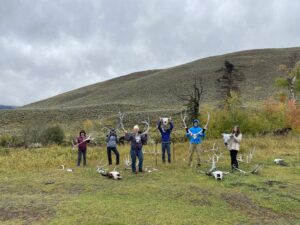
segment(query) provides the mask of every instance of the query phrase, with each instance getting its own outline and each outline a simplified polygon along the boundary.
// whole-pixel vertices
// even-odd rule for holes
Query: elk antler
[[[91,141],[89,140],[93,141],[95,139],[93,138],[89,135],[90,136],[86,136],[88,137],[81,142],[76,144],[75,145],[72,141],[72,148],[74,151],[75,147],[76,147],[84,143],[84,142]]]
[[[205,126],[204,125],[204,129],[207,129],[210,121],[210,114],[208,112],[207,116],[208,114],[207,121],[207,122]]]
[[[147,134],[149,132],[150,128],[150,119],[148,116],[148,120],[143,121],[141,122],[147,126],[146,131],[143,132],[143,134]]]
[[[186,122],[185,121],[187,118],[188,117],[187,114],[186,110],[184,111],[184,115],[182,111],[181,113],[181,117],[184,127],[187,128]]]
[[[124,127],[123,121],[124,119],[125,113],[121,113],[120,110],[118,114],[119,118],[119,126],[125,133],[126,131]]]

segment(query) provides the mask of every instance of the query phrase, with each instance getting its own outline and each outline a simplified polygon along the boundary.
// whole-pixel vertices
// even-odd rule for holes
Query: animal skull
[[[115,180],[119,180],[122,179],[122,178],[119,172],[115,171],[112,171],[114,172],[110,172],[108,175],[110,179],[111,178]]]
[[[212,173],[216,180],[222,180],[223,179],[223,175],[224,175],[222,171],[216,171],[212,172]]]
[[[231,134],[222,133],[224,143],[227,147],[227,145],[231,137]]]
[[[161,118],[162,120],[163,125],[167,126],[169,122],[169,118]]]
[[[281,164],[285,161],[282,159],[275,159],[274,162],[276,164]]]

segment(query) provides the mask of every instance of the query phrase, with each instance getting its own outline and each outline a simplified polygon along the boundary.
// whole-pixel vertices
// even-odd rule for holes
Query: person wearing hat
[[[109,165],[112,165],[112,151],[115,154],[116,158],[116,165],[119,165],[119,160],[120,156],[118,150],[117,151],[117,146],[118,140],[116,132],[114,129],[112,129],[107,136],[106,140],[107,144],[107,153]]]
[[[206,135],[205,136],[206,127],[202,128],[199,125],[200,121],[196,119],[194,120],[193,121],[193,127],[189,128],[190,129],[186,128],[186,135],[189,139],[190,144],[189,151],[189,155],[188,166],[191,166],[192,161],[194,152],[196,152],[197,158],[197,166],[199,167],[201,164],[200,158],[201,152],[201,148],[200,143],[201,145],[202,140]]]
[[[143,153],[142,149],[143,143],[145,143],[147,140],[147,132],[142,133],[140,130],[138,125],[135,125],[132,133],[127,133],[129,132],[125,131],[125,140],[130,141],[131,143],[131,147],[130,151],[131,159],[132,172],[135,173],[137,173],[136,168],[136,158],[138,158],[139,162],[138,166],[138,170],[139,172],[143,172]]]
[[[79,134],[79,136],[76,140],[76,142],[78,146],[78,155],[77,166],[80,166],[81,160],[83,156],[83,165],[86,166],[86,157],[87,147],[87,143],[90,143],[90,139],[86,137],[86,132],[83,130],[81,130]]]

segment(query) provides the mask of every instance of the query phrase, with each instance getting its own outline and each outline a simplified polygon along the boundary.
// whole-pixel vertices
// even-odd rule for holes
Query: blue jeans
[[[167,151],[168,158],[168,162],[171,163],[171,156],[170,147],[170,143],[162,143],[162,161],[165,162],[165,151]]]
[[[131,146],[130,156],[131,154],[132,168],[132,172],[136,172],[136,158],[138,157],[139,162],[138,166],[139,168],[139,172],[143,172],[142,168],[143,166],[143,152],[141,148],[139,149],[135,149],[132,147]]]
[[[83,157],[83,165],[86,166],[86,149],[82,150],[78,150],[78,155],[77,166],[80,166],[82,155]]]

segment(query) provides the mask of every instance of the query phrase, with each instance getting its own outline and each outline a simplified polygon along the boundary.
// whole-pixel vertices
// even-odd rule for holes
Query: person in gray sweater
[[[106,139],[107,145],[107,153],[109,165],[112,165],[112,151],[116,156],[116,165],[119,165],[119,161],[120,157],[119,153],[117,149],[117,145],[118,141],[117,135],[114,129],[112,129],[109,134],[108,134]]]

